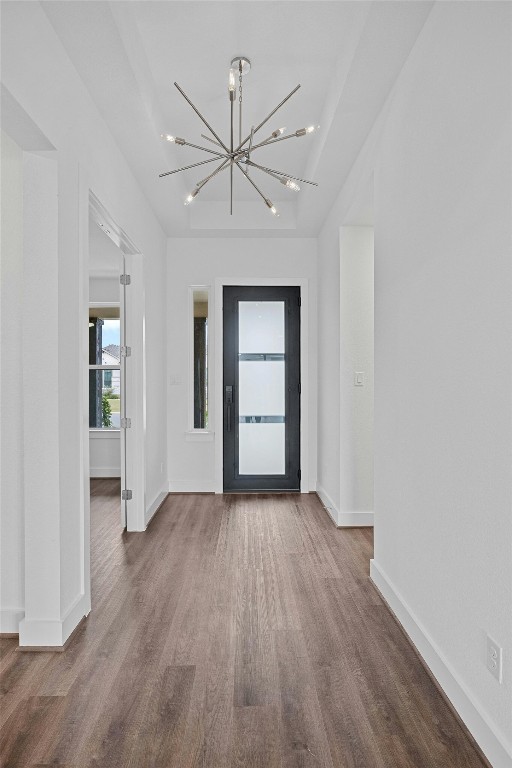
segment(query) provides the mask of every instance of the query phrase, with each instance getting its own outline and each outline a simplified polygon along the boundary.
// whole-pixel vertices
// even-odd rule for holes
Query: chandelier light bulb
[[[286,127],[281,127],[276,130],[271,134],[274,139],[279,137],[280,136],[286,131]]]
[[[292,190],[297,192],[300,191],[300,187],[297,183],[290,179],[283,179],[282,182],[286,187]]]
[[[267,206],[273,215],[277,217],[279,216],[279,214],[275,206],[272,202],[272,201],[266,198],[265,197],[265,202]]]
[[[229,72],[229,76],[228,89],[229,92],[233,92],[236,90],[235,73],[234,69],[232,67]]]
[[[319,129],[320,126],[318,125],[311,125],[306,128],[306,134],[309,134],[313,132],[318,129]]]
[[[176,139],[177,138],[169,134],[161,134],[161,138],[170,142],[174,143]]]
[[[192,202],[193,202],[194,198],[199,194],[200,188],[195,188],[192,192],[188,194],[186,198],[185,197],[184,205],[187,206]]]

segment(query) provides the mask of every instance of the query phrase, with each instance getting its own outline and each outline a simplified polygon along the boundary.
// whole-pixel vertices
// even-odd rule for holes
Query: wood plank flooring
[[[481,768],[486,764],[428,676],[408,642],[368,580],[373,537],[370,529],[335,529],[315,495],[186,495],[169,497],[144,535],[120,532],[117,480],[92,481],[92,552],[93,610],[64,654],[18,652],[15,639],[1,639],[0,763],[3,767],[128,768]]]

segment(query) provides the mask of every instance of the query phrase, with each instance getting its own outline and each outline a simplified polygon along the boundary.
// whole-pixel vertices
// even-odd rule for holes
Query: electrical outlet
[[[487,637],[486,666],[491,673],[498,681],[500,684],[502,681],[502,648],[495,643],[488,635]]]

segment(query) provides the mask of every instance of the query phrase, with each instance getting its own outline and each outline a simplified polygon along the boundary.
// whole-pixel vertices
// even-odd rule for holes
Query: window
[[[192,304],[192,377],[192,393],[193,412],[191,422],[194,430],[208,430],[208,308],[209,300],[207,287],[191,288]]]
[[[94,429],[120,429],[121,372],[120,367],[121,348],[120,343],[120,330],[119,307],[108,308],[102,307],[101,310],[90,308],[89,313],[89,428]]]

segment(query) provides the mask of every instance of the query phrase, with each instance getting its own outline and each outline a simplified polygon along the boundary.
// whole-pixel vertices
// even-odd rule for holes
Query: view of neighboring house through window
[[[193,303],[193,429],[208,429],[208,289],[193,289],[192,293]]]
[[[120,404],[121,393],[120,370],[120,329],[119,308],[113,308],[109,310],[102,308],[102,317],[98,316],[99,311],[91,308],[89,312],[89,427],[93,429],[120,429]]]

